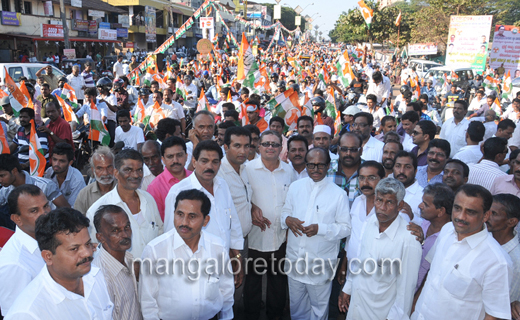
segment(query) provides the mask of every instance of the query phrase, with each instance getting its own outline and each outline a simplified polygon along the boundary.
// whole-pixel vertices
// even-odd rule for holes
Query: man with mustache
[[[411,320],[464,319],[511,319],[510,295],[509,291],[513,269],[511,260],[498,243],[488,231],[486,224],[492,213],[491,209],[493,201],[491,193],[482,186],[467,184],[460,187],[455,196],[452,211],[452,223],[448,223],[443,226],[434,245],[426,257],[427,261],[431,262],[431,267],[420,289],[416,294],[418,299],[415,305],[415,310],[411,316]]]
[[[164,140],[160,148],[160,158],[159,162],[162,161],[166,170],[163,170],[150,184],[147,189],[147,192],[151,194],[157,204],[160,215],[164,222],[165,208],[165,200],[171,187],[189,176],[192,172],[185,169],[185,164],[187,157],[186,148],[186,144],[183,139],[175,136],[171,136]]]
[[[192,121],[193,121],[193,129],[189,130],[188,138],[190,141],[186,143],[187,151],[187,160],[185,165],[185,169],[193,171],[194,169],[192,161],[192,157],[193,151],[196,147],[199,142],[207,140],[212,140],[214,135],[215,127],[215,118],[208,110],[202,110],[194,114]]]
[[[441,139],[433,139],[429,144],[428,148],[427,157],[427,165],[418,167],[416,175],[417,180],[420,186],[424,188],[429,184],[438,183],[442,182],[443,170],[447,160],[448,160],[451,149],[450,144],[448,141]]]
[[[383,153],[381,162],[383,166],[385,171],[385,176],[383,177],[387,177],[391,174],[393,174],[393,169],[395,162],[395,157],[398,152],[403,150],[403,147],[401,143],[397,141],[390,140],[385,143],[385,144],[383,148]]]
[[[418,166],[423,166],[427,165],[427,156],[429,149],[429,144],[435,137],[437,130],[436,126],[432,121],[428,120],[420,120],[417,124],[412,132],[412,136],[413,142],[416,146],[411,150],[417,157],[418,161]]]
[[[457,191],[459,187],[468,182],[469,172],[469,167],[465,163],[460,160],[456,159],[449,159],[444,167],[442,179],[442,182],[451,188],[453,192]]]
[[[500,169],[508,152],[507,143],[506,139],[496,137],[492,137],[485,141],[482,147],[483,153],[483,157],[480,162],[469,166],[470,170],[468,181],[468,183],[482,186],[488,190],[490,190],[496,178],[502,176],[508,175]]]
[[[119,206],[124,209],[130,220],[132,232],[132,246],[130,252],[135,257],[140,257],[145,245],[154,238],[163,233],[163,223],[156,205],[154,198],[147,192],[139,189],[142,181],[143,173],[143,159],[141,154],[135,150],[131,149],[124,149],[115,156],[115,177],[118,183],[114,189],[103,196],[92,205],[88,210],[86,215],[91,221],[89,230],[92,239],[96,239],[95,237],[96,233],[93,221],[94,216],[99,207],[110,204]]]
[[[451,148],[451,153],[446,157],[453,157],[460,149],[466,145],[466,132],[470,121],[464,118],[467,113],[468,107],[468,103],[463,100],[457,100],[454,102],[453,113],[453,117],[446,120],[442,126],[439,137],[442,139],[446,139],[450,144]]]
[[[297,133],[307,139],[309,145],[313,144],[313,133],[312,135],[314,124],[314,120],[309,116],[302,116],[297,119]]]
[[[404,114],[401,119],[402,131],[398,130],[397,132],[403,136],[402,142],[404,150],[410,151],[416,146],[413,142],[412,134],[416,126],[419,121],[419,117],[415,111],[409,111]]]
[[[152,263],[143,262],[141,268],[139,290],[140,303],[144,319],[169,319],[173,320],[198,319],[233,319],[233,277],[228,268],[230,261],[228,255],[228,248],[221,236],[215,235],[203,229],[212,219],[210,211],[214,205],[205,192],[194,189],[180,191],[173,201],[174,207],[174,222],[175,228],[148,243],[141,258]],[[168,261],[176,261],[166,274],[160,271],[161,260]]]
[[[243,127],[250,132],[251,136],[251,141],[249,153],[248,157],[248,161],[251,161],[260,157],[258,150],[260,137],[260,130],[254,125],[249,124],[251,125],[247,125]]]
[[[363,160],[368,161],[368,160],[379,161],[382,155],[382,150],[384,143],[371,136],[371,132],[373,128],[374,118],[372,114],[365,112],[359,112],[354,117],[354,122],[352,126],[352,130],[354,133],[359,135],[362,139],[363,154],[362,156]]]
[[[16,230],[13,236],[11,236],[0,252],[0,277],[3,283],[0,287],[0,306],[3,317],[7,314],[13,303],[23,289],[34,279],[45,264],[37,245],[35,238],[35,223],[38,217],[51,212],[50,203],[41,189],[34,185],[25,184],[14,189],[9,196],[9,207],[12,219],[16,225]]]
[[[94,216],[94,223],[96,230],[96,237],[101,246],[98,253],[92,263],[99,267],[104,275],[110,299],[114,305],[113,320],[141,320],[142,318],[138,297],[136,275],[138,271],[134,272],[134,258],[128,250],[132,247],[132,231],[129,218],[121,207],[114,205],[103,205],[97,210]]]
[[[287,154],[290,166],[292,166],[297,177],[297,179],[308,177],[308,175],[305,161],[305,157],[308,150],[308,144],[307,139],[300,135],[293,135],[287,142],[287,148],[288,152]]]
[[[493,196],[493,202],[491,208],[492,213],[486,224],[488,231],[492,233],[493,237],[509,255],[513,263],[513,273],[511,285],[510,295],[512,318],[514,320],[520,319],[520,250],[519,237],[515,229],[520,219],[520,215],[518,209],[520,206],[520,198],[511,194],[498,194]]]
[[[72,166],[74,159],[74,151],[70,144],[62,142],[55,145],[51,157],[51,161],[52,167],[49,167],[45,172],[44,177],[56,183],[63,195],[72,208],[80,191],[86,186],[84,178],[80,171]]]
[[[240,252],[243,248],[244,240],[241,226],[233,200],[228,186],[225,180],[217,176],[223,155],[222,150],[215,141],[205,140],[198,143],[193,153],[193,163],[194,171],[189,177],[172,186],[167,195],[165,201],[165,214],[164,219],[165,231],[169,231],[175,228],[174,220],[175,214],[174,205],[176,197],[181,191],[195,189],[204,192],[211,201],[212,205],[209,215],[210,219],[206,226],[205,231],[219,237],[224,241],[226,249],[230,257],[239,260],[241,257]],[[236,275],[235,286],[240,286],[242,280],[241,273]]]
[[[20,126],[15,137],[13,138],[12,142],[9,147],[11,154],[18,153],[18,160],[23,169],[29,169],[29,147],[28,149],[31,130],[32,130],[31,121],[35,119],[35,111],[30,108],[22,108],[19,112],[19,116]],[[39,141],[44,152],[46,159],[48,159],[48,140],[47,135],[45,132],[38,130],[38,127],[35,123],[36,134]],[[26,150],[22,150],[23,147],[27,148]]]
[[[99,146],[94,152],[89,161],[90,167],[95,181],[83,188],[79,193],[74,204],[74,208],[84,214],[86,214],[87,210],[98,200],[104,195],[112,190],[116,185],[114,174],[114,155],[108,146]]]
[[[406,189],[403,206],[401,212],[407,214],[410,221],[412,221],[419,225],[422,223],[418,206],[421,203],[423,194],[423,188],[416,179],[417,167],[417,159],[412,152],[401,151],[397,153],[393,170],[393,177],[403,183]]]
[[[110,300],[103,274],[97,267],[91,265],[94,251],[88,231],[89,220],[78,211],[70,208],[59,208],[41,216],[36,221],[35,235],[45,265],[29,285],[23,290],[15,301],[5,318],[6,320],[25,319],[47,319],[68,320],[73,318],[82,319],[112,319],[113,304]]]
[[[520,153],[520,149],[515,149],[511,154],[509,159],[509,163],[510,169],[511,174],[497,177],[494,182],[490,190],[493,195],[504,193],[511,194],[520,197],[520,159],[518,156]]]
[[[313,147],[319,147],[329,151],[329,154],[332,160],[337,159],[340,157],[336,154],[335,154],[330,151],[330,147],[332,138],[331,131],[330,127],[326,125],[316,125],[313,130]]]
[[[341,239],[349,236],[351,227],[348,209],[348,198],[344,191],[326,177],[330,161],[329,150],[318,147],[309,150],[305,158],[309,177],[298,180],[291,184],[284,204],[280,221],[283,229],[290,229],[287,236],[287,248],[285,268],[288,277],[291,318],[296,319],[328,319],[329,301]],[[294,269],[299,260],[307,257],[311,262],[318,258],[323,259],[326,266],[318,271],[315,268],[319,262],[312,262],[303,268],[304,272]]]
[[[328,175],[337,185],[348,193],[350,205],[360,193],[358,180],[357,177],[358,173],[358,169],[361,163],[365,161],[360,158],[363,152],[362,144],[362,140],[360,136],[351,132],[345,132],[340,136],[338,150],[339,160],[333,161],[331,162],[331,166],[329,170]]]

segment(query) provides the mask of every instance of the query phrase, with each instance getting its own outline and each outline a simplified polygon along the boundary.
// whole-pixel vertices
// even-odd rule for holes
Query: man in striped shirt
[[[94,87],[95,87],[95,84],[93,78],[93,73],[91,69],[92,66],[90,62],[87,61],[84,65],[84,70],[81,74],[81,76],[83,76],[85,84],[85,87],[89,88]]]
[[[31,129],[31,120],[35,120],[35,111],[30,108],[22,108],[19,115],[20,127],[17,132],[10,146],[10,150],[11,154],[18,151],[18,159],[23,170],[29,168],[29,148]],[[45,158],[48,159],[48,141],[46,133],[39,130],[35,130],[42,148],[45,154]],[[39,127],[36,124],[36,129]]]
[[[490,190],[496,178],[507,174],[500,169],[508,152],[507,144],[507,140],[503,138],[493,137],[485,141],[483,145],[483,158],[480,162],[469,166],[470,171],[468,181],[469,184],[476,184]]]

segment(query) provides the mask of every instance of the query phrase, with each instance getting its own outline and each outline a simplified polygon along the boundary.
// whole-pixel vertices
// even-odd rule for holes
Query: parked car
[[[19,82],[20,78],[23,76],[29,79],[37,79],[36,74],[40,69],[49,65],[44,63],[0,63],[0,85],[3,86],[3,82],[5,78],[5,73],[6,69],[11,78],[16,82]],[[54,74],[58,76],[58,79],[66,74],[54,66],[52,66]],[[43,73],[45,74],[45,70]]]
[[[461,87],[465,85],[471,85],[474,79],[475,74],[471,68],[463,67],[465,68],[455,68],[444,66],[437,67],[431,68],[428,72],[426,77],[430,77],[432,74],[434,78],[438,80],[443,78],[445,74],[452,77],[452,81],[456,86]],[[436,89],[439,93],[441,91],[440,84],[443,82],[438,81],[436,85]],[[452,71],[458,76],[458,80],[453,80]]]
[[[414,67],[416,68],[416,72],[419,77],[419,78],[423,78],[426,73],[432,68],[436,67],[440,67],[443,65],[432,61],[420,59],[413,59],[409,61],[409,65],[410,67]]]

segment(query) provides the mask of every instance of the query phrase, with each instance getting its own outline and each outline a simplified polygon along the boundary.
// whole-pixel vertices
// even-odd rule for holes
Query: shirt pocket
[[[220,292],[220,280],[217,276],[209,275],[205,290],[205,296],[206,300],[213,301],[217,300],[219,296]]]
[[[470,301],[479,301],[480,294],[481,290],[480,286],[471,278],[461,273],[458,269],[454,268],[445,278],[443,282],[443,287],[452,295],[456,298],[461,300]]]

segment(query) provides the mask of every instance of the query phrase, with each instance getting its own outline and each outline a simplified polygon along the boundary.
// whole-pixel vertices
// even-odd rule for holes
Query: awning
[[[179,10],[172,7],[171,10],[171,12],[175,13],[180,14],[182,15],[183,13]]]

